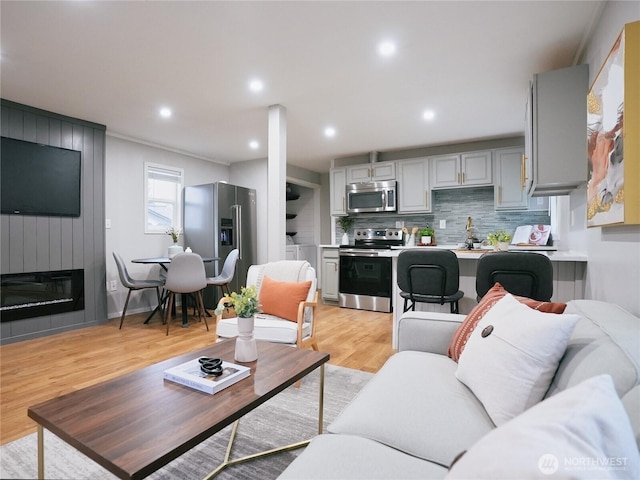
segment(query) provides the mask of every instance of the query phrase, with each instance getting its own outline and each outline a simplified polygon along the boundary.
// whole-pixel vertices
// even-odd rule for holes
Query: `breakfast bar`
[[[401,251],[410,248],[418,249],[431,248],[448,249],[454,251],[459,260],[460,274],[460,289],[466,294],[459,302],[459,313],[468,314],[477,303],[475,289],[477,262],[482,255],[493,250],[485,248],[469,250],[465,249],[460,249],[455,245],[440,245],[436,247],[425,246],[405,247],[396,247],[378,254],[392,257],[392,275],[393,327],[392,344],[393,348],[397,348],[397,326],[402,313],[403,300],[397,285],[397,258]],[[548,256],[552,263],[554,280],[552,301],[559,302],[566,302],[570,300],[584,298],[587,257],[584,253],[569,251],[543,250],[511,246],[509,250],[516,250],[531,251]],[[419,303],[415,305],[417,311],[449,312],[449,305]]]

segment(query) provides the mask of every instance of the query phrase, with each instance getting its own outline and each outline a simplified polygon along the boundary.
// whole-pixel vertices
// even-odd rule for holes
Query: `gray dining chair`
[[[210,331],[205,313],[202,295],[202,291],[207,285],[207,280],[203,261],[199,254],[191,253],[180,253],[173,257],[167,273],[165,284],[165,288],[168,294],[168,301],[166,309],[166,336],[169,332],[170,320],[172,307],[175,300],[175,294],[195,294],[198,314],[199,319],[204,318],[207,331]],[[186,309],[188,305],[184,304],[181,308]]]
[[[478,301],[497,283],[501,284],[507,291],[513,295],[521,296],[544,302],[550,302],[553,294],[553,267],[551,261],[547,256],[534,252],[515,252],[488,252],[482,255],[478,261],[476,275],[476,292]]]
[[[216,276],[207,278],[207,285],[209,286],[220,287],[222,295],[231,293],[228,286],[234,277],[236,264],[239,256],[239,249],[233,249],[227,256],[224,262],[222,270],[220,274]]]
[[[450,303],[450,313],[459,313],[459,300],[463,298],[464,292],[459,289],[459,263],[456,254],[449,250],[426,247],[422,250],[412,249],[403,251],[398,255],[397,272],[397,281],[401,296],[404,300],[403,312],[410,310],[415,310],[416,303],[427,303],[444,305],[444,303]]]
[[[164,280],[150,280],[152,279],[139,280],[132,278],[129,274],[124,261],[118,253],[113,252],[113,256],[118,270],[120,280],[123,286],[129,289],[122,312],[119,328],[120,330],[123,324],[131,294],[131,291],[155,288],[158,300],[158,307],[155,308],[152,314],[161,309],[162,301],[160,290],[160,288],[164,287]]]

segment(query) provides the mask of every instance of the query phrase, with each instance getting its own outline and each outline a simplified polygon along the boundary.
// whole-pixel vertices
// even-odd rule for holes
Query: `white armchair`
[[[255,314],[254,338],[258,340],[287,344],[301,348],[309,346],[317,351],[318,347],[315,336],[316,307],[318,300],[316,270],[306,261],[288,261],[284,260],[260,265],[252,265],[248,270],[246,287],[255,285],[258,292],[258,299],[260,304],[261,289],[265,276],[276,282],[298,283],[310,280],[311,284],[305,299],[299,302],[297,306],[297,315],[294,321],[267,313]],[[216,315],[216,333],[219,338],[230,338],[238,335],[237,318],[222,318],[222,315]],[[286,295],[281,301],[292,301]],[[220,304],[224,304],[224,297],[220,300]]]

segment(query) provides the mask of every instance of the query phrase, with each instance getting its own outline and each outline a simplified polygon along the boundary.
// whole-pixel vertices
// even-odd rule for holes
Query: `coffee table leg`
[[[231,452],[240,420],[235,420],[230,436],[224,460],[215,470],[205,477],[205,480],[213,479],[216,476],[223,470],[229,466],[242,463],[267,456],[272,454],[301,448],[307,446],[311,440],[306,440],[292,444],[257,453],[236,459],[230,459]],[[324,387],[325,373],[324,363],[320,367],[319,403],[318,406],[319,410],[318,415],[318,434],[322,434],[323,432]]]
[[[318,434],[323,434],[323,421],[324,399],[324,384],[325,366],[323,363],[320,368],[320,373],[319,396],[319,402],[318,409],[319,407],[318,418]]]
[[[37,439],[38,461],[38,479],[42,480],[45,478],[44,459],[44,431],[43,426],[38,424],[37,427]]]

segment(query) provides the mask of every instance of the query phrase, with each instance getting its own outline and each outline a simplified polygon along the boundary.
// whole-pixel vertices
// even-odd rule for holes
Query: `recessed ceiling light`
[[[423,113],[423,119],[429,121],[433,120],[435,117],[435,112],[432,110],[425,110]]]
[[[324,135],[327,137],[331,138],[335,136],[336,135],[336,131],[334,127],[326,127],[324,131]]]
[[[253,140],[249,142],[249,147],[254,150],[258,149],[259,147],[259,142],[255,140]]]
[[[170,118],[172,115],[172,111],[170,108],[166,107],[162,107],[159,112],[160,116],[164,118]]]
[[[264,86],[263,82],[258,79],[254,79],[249,82],[249,89],[254,92],[258,92],[263,90]]]
[[[378,44],[378,51],[380,55],[387,57],[394,55],[396,51],[396,46],[393,42],[389,41],[384,41]]]

